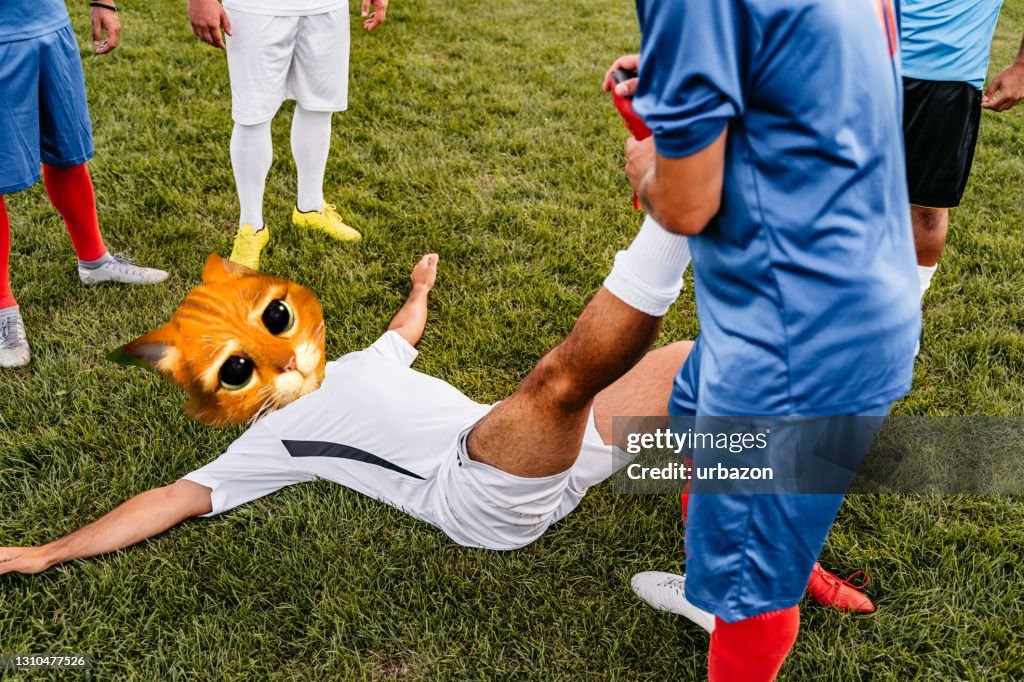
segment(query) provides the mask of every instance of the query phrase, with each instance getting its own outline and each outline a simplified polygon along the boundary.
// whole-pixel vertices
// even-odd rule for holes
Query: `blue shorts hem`
[[[734,623],[757,615],[790,608],[800,603],[803,593],[795,599],[780,599],[764,604],[747,606],[742,608],[733,607],[722,608],[720,604],[686,595],[687,600],[700,608],[713,614],[727,623]]]
[[[68,158],[57,159],[53,157],[47,158],[50,155],[42,154],[42,163],[52,166],[59,167],[72,167],[80,165],[88,161],[93,158],[95,154],[95,150],[93,149],[78,155],[74,157]]]
[[[39,182],[41,178],[41,173],[36,173],[32,179],[14,183],[10,185],[0,186],[0,195],[6,195],[25,190],[33,186]]]

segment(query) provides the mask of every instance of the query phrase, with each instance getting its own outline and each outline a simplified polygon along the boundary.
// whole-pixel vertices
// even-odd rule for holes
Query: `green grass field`
[[[628,578],[639,569],[684,569],[677,498],[621,495],[599,486],[569,518],[522,552],[496,553],[458,548],[437,530],[328,482],[291,488],[211,520],[195,520],[126,552],[57,567],[39,576],[0,576],[0,654],[83,653],[93,656],[95,679],[587,679],[692,680],[704,675],[706,633],[675,616],[652,612],[632,597]],[[542,353],[559,341],[639,223],[622,170],[624,130],[599,82],[609,62],[639,42],[631,3],[605,0],[543,5],[513,0],[467,5],[395,0],[385,24],[371,35],[354,30],[350,111],[336,117],[326,194],[365,238],[353,247],[288,228],[295,175],[287,144],[290,104],[274,124],[276,159],[268,184],[266,214],[274,236],[263,269],[311,286],[324,303],[330,356],[357,349],[375,339],[405,296],[408,269],[424,251],[440,252],[440,274],[417,368],[447,380],[480,402],[506,396]],[[105,352],[162,323],[198,280],[207,253],[229,253],[237,208],[228,156],[229,90],[224,56],[193,38],[181,1],[126,2],[124,46],[102,59],[83,51],[98,153],[91,165],[110,247],[172,272],[167,285],[141,289],[80,287],[67,237],[40,187],[6,198],[13,225],[12,277],[35,356],[28,369],[0,371],[0,545],[42,543],[73,530],[139,491],[169,482],[218,455],[241,431],[202,428],[179,413],[184,395],[147,373],[107,363]],[[878,613],[855,618],[808,605],[782,679],[1024,680],[1023,502],[1011,497],[860,496],[847,500],[821,559],[838,573],[867,569]],[[971,187],[953,219],[950,243],[928,299],[914,392],[894,409],[898,415],[1021,415],[1024,401],[1024,274],[1021,236],[1024,107],[1004,115],[986,113]],[[1024,0],[1006,0],[994,50],[992,73],[1011,61],[1024,29]],[[694,337],[698,328],[689,292],[666,320],[663,340]],[[71,9],[82,46],[89,46],[85,9]]]

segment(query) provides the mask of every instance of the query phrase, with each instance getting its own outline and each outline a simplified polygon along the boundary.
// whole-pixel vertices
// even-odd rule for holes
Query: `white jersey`
[[[409,368],[418,352],[396,332],[388,332],[365,350],[346,355],[328,365],[322,387],[262,419],[235,441],[221,457],[183,478],[211,488],[212,516],[291,484],[323,478],[383,501],[438,527],[460,544],[506,550],[533,542],[549,525],[574,509],[589,486],[610,476],[615,467],[611,447],[603,445],[591,418],[578,462],[569,472],[540,479],[523,479],[468,459],[461,439],[493,406],[476,403],[445,382]]]
[[[229,10],[235,10],[252,14],[258,14],[272,16],[306,16],[334,11],[348,6],[348,0],[292,0],[285,2],[278,0],[224,0],[223,7]]]

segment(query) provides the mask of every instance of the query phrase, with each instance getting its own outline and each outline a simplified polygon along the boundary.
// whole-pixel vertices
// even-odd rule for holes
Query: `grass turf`
[[[0,576],[0,653],[75,652],[94,656],[96,678],[173,679],[700,679],[708,637],[681,619],[651,611],[634,600],[627,583],[635,570],[684,568],[677,499],[614,495],[607,485],[596,488],[573,515],[526,550],[504,553],[459,549],[434,529],[330,483],[294,487],[212,520],[193,521],[129,551],[58,567],[37,577]],[[326,194],[365,238],[353,246],[286,228],[294,193],[294,168],[287,151],[289,104],[273,124],[277,158],[268,183],[266,215],[274,235],[263,268],[311,286],[323,299],[332,356],[360,347],[375,339],[405,296],[407,271],[423,251],[440,252],[440,274],[418,366],[485,402],[507,395],[542,353],[562,338],[638,222],[621,169],[624,131],[599,83],[606,64],[638,43],[631,4],[605,0],[543,5],[506,0],[469,7],[407,0],[393,4],[386,24],[370,35],[354,29],[350,111],[336,117]],[[224,56],[193,39],[180,3],[158,0],[124,8],[125,43],[103,59],[83,51],[99,156],[91,163],[108,244],[173,273],[166,285],[141,289],[79,287],[63,227],[38,187],[7,199],[13,223],[13,280],[35,355],[29,369],[0,372],[0,545],[45,542],[90,521],[136,492],[171,481],[217,455],[240,431],[205,429],[179,414],[183,395],[149,375],[103,361],[104,352],[162,323],[197,279],[207,252],[229,252],[236,208],[228,155],[229,93]],[[885,496],[848,499],[822,556],[827,567],[868,570],[879,613],[861,619],[810,607],[781,679],[1024,679],[1024,612],[1016,592],[1022,578],[1024,507],[1018,497]],[[926,305],[925,330],[914,392],[895,408],[899,415],[1019,415],[1024,394],[1024,280],[1019,259],[1024,117],[985,114],[974,174],[963,208],[953,213],[950,243]],[[1024,26],[1024,2],[1007,1],[994,49],[993,73],[1012,59]],[[692,338],[698,329],[689,295],[670,313],[663,338]],[[83,8],[72,9],[81,45],[89,43]]]

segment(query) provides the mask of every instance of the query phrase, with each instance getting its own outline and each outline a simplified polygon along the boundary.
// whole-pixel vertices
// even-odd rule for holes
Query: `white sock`
[[[243,125],[236,123],[232,132],[230,151],[240,208],[239,227],[249,223],[257,232],[263,228],[263,200],[266,178],[272,163],[273,155],[271,136],[271,122],[267,122],[255,125]]]
[[[291,148],[297,171],[297,207],[300,212],[319,211],[323,208],[323,183],[330,145],[332,112],[319,112],[309,111],[296,104],[291,130]]]
[[[932,279],[938,267],[937,264],[933,266],[924,266],[918,265],[918,276],[920,292],[920,299],[923,303],[923,298],[930,285]]]
[[[627,250],[618,252],[612,270],[604,281],[604,287],[623,302],[640,311],[656,317],[663,316],[679,296],[683,285],[682,277],[691,260],[687,238],[667,231],[648,215],[636,237]]]

